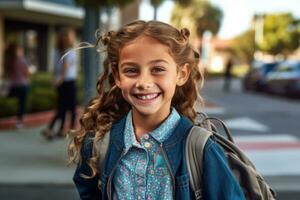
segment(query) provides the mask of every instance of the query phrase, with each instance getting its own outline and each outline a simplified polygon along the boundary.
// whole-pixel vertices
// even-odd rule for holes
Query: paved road
[[[233,86],[231,92],[227,93],[222,91],[222,79],[214,79],[205,81],[205,86],[202,92],[205,99],[215,103],[222,107],[224,112],[218,112],[213,114],[225,119],[231,120],[241,118],[248,118],[252,119],[266,127],[266,130],[260,130],[264,132],[272,134],[279,134],[286,133],[294,135],[296,137],[300,138],[300,125],[299,121],[300,117],[300,99],[291,99],[259,93],[246,93],[242,91],[240,81],[239,79],[234,80],[232,86]],[[252,131],[250,128],[244,131],[241,128],[234,132],[237,134],[254,134],[260,131]]]

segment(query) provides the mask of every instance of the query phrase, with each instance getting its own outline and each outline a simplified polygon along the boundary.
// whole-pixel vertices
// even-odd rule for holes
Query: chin
[[[138,113],[139,114],[144,116],[148,116],[155,115],[159,113],[159,109],[151,108],[153,107],[144,108],[134,107],[134,112]]]

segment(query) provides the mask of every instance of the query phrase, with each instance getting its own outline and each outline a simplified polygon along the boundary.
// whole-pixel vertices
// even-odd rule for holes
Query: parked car
[[[257,61],[253,61],[251,65],[251,69],[250,70],[246,75],[243,82],[243,86],[244,90],[263,91],[266,89],[266,78],[267,74],[275,68],[279,63],[277,62],[269,62]]]
[[[292,97],[296,96],[300,97],[300,61],[285,61],[280,64],[270,72],[267,76],[267,90],[272,93],[281,94]]]

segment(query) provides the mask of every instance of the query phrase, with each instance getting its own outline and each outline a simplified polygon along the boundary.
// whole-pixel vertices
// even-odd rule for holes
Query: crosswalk
[[[254,164],[259,172],[264,176],[300,176],[300,139],[293,135],[288,133],[277,133],[275,134],[271,133],[271,128],[264,124],[259,122],[256,120],[249,117],[239,117],[237,118],[230,118],[225,120],[226,124],[230,130],[235,131],[241,130],[242,131],[249,131],[256,134],[246,135],[242,135],[234,136],[235,143],[237,144]],[[223,114],[226,112],[225,109],[218,107],[214,108],[210,108],[203,111],[210,115],[219,114]]]
[[[288,175],[300,175],[300,140],[292,135],[286,134],[278,134],[274,135],[262,135],[242,136],[234,137],[237,144],[245,153],[255,165],[258,170],[261,174],[269,176]]]
[[[269,132],[270,130],[271,129],[267,126],[252,119],[248,117],[239,117],[241,118],[237,118],[229,119],[225,120],[226,123],[229,128],[233,129],[246,130],[250,131],[265,132]]]

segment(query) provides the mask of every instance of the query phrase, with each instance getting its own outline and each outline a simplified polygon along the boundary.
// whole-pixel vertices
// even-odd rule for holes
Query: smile
[[[133,95],[138,99],[143,100],[152,100],[156,98],[161,94],[159,93],[154,93],[152,94],[137,94]]]

